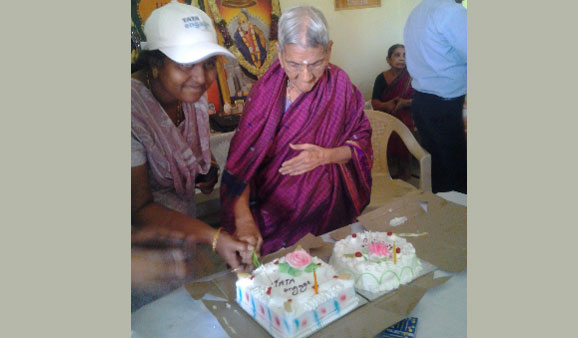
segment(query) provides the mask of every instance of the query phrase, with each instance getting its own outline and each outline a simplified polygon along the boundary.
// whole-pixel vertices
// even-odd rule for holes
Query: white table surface
[[[211,312],[207,310],[202,302],[193,300],[183,286],[167,295],[142,307],[131,315],[131,338],[170,338],[203,337],[219,338],[228,336]],[[437,277],[452,275],[450,279],[443,284],[427,292],[412,311],[409,316],[418,318],[416,337],[421,338],[462,338],[467,336],[467,269],[459,273],[450,273],[438,270],[433,274]],[[450,192],[436,194],[459,205],[467,205],[467,196],[457,192]],[[218,300],[220,299],[206,295],[204,299]]]

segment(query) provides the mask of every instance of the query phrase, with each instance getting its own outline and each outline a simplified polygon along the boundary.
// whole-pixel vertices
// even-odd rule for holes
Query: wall
[[[388,48],[395,43],[403,43],[403,30],[405,22],[411,12],[422,0],[381,0],[381,7],[361,9],[334,11],[334,0],[313,0],[309,1],[297,0],[280,0],[281,12],[297,5],[311,5],[320,9],[328,21],[330,36],[334,43],[331,61],[346,71],[354,84],[360,89],[366,101],[371,99],[371,95],[375,78],[380,72],[389,68],[385,60]]]

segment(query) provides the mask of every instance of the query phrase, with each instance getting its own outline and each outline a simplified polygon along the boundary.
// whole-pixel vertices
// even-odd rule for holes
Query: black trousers
[[[462,114],[464,101],[464,96],[451,99],[445,99],[435,95],[423,93],[414,90],[414,94],[411,107],[412,117],[416,126],[422,147],[431,154],[432,166],[432,189],[433,193],[453,190],[467,194],[467,147]]]

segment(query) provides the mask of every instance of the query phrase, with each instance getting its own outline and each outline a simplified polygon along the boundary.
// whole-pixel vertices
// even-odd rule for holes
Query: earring
[[[152,75],[154,79],[157,79],[158,75],[158,69],[154,68],[152,68],[151,71]]]

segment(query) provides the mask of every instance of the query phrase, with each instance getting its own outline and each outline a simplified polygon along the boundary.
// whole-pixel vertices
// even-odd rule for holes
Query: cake
[[[338,275],[334,268],[317,257],[312,257],[304,249],[297,249],[285,256],[263,265],[254,270],[251,274],[239,273],[239,277],[236,283],[236,302],[266,330],[275,337],[304,337],[325,326],[336,319],[344,315],[356,307],[359,301],[354,288],[353,282],[348,275]]]
[[[346,273],[351,275],[357,289],[361,291],[368,291],[374,293],[379,293],[388,291],[398,288],[400,284],[406,284],[413,280],[422,269],[421,263],[417,256],[413,245],[401,237],[390,232],[375,232],[368,231],[361,233],[353,234],[335,243],[330,263],[339,273]]]

